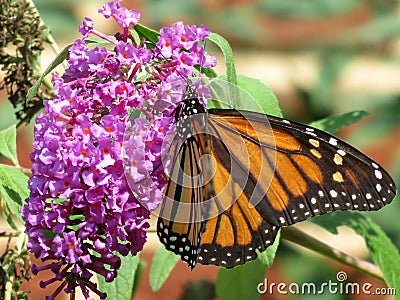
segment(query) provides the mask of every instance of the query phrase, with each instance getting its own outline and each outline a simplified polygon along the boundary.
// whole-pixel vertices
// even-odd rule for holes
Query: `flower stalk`
[[[282,229],[282,238],[296,244],[332,259],[339,262],[349,266],[366,274],[368,274],[383,281],[384,281],[383,275],[379,268],[375,265],[367,261],[354,257],[332,247],[311,236],[294,226],[290,226]]]

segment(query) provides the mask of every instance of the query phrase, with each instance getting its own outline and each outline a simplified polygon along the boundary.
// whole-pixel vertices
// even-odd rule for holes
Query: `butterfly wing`
[[[262,251],[272,244],[279,228],[331,211],[340,210],[376,210],[391,202],[396,192],[395,184],[388,174],[375,162],[351,146],[327,133],[295,122],[257,113],[233,110],[209,109],[207,119],[191,121],[190,138],[178,145],[170,178],[179,178],[177,182],[170,180],[165,191],[166,199],[173,199],[172,204],[163,203],[157,229],[161,242],[170,250],[178,254],[193,268],[196,262],[231,267],[235,266],[256,258],[256,249]],[[195,177],[190,184],[184,184],[181,178],[185,172],[190,178]],[[187,204],[188,209],[182,209],[181,204]],[[205,155],[207,159],[199,159]]]
[[[255,249],[263,250],[272,243],[279,228],[331,211],[340,210],[376,210],[391,202],[395,195],[395,184],[389,175],[375,162],[351,146],[327,133],[304,125],[283,119],[256,113],[231,110],[209,110],[210,153],[216,163],[216,170],[212,181],[215,205],[225,209],[222,213],[207,221],[201,241],[198,263],[212,264],[230,267],[243,263],[256,257]]]
[[[262,200],[256,199],[258,209],[262,212],[269,212],[263,215],[270,223],[281,226],[288,225],[334,210],[376,210],[391,202],[395,196],[396,190],[395,183],[388,173],[374,161],[353,147],[333,136],[320,130],[301,124],[276,117],[268,116],[269,126],[265,121],[265,115],[256,113],[231,110],[210,110],[210,123],[216,132],[228,131],[238,139],[248,140],[247,144],[259,146],[266,161],[275,161],[273,176],[258,176],[253,171],[259,169],[257,162],[264,158],[258,156],[248,164],[248,179],[244,192],[249,194],[259,180],[270,180],[270,184]],[[226,144],[226,148],[231,148],[233,144]],[[273,140],[268,136],[273,133]],[[230,128],[225,127],[228,121]]]
[[[186,262],[193,268],[196,263],[201,236],[204,230],[205,220],[207,211],[204,207],[204,203],[209,197],[209,193],[208,188],[212,187],[211,185],[205,186],[204,182],[209,181],[210,175],[208,171],[210,167],[205,155],[208,150],[208,141],[204,132],[204,118],[199,116],[186,123],[186,134],[184,138],[178,133],[173,144],[174,145],[172,149],[173,159],[169,176],[169,181],[164,193],[164,200],[157,212],[159,216],[157,224],[157,232],[160,240],[165,246],[169,250],[181,256],[182,260]]]

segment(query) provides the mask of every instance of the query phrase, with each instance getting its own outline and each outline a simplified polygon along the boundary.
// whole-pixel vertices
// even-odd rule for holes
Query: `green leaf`
[[[254,111],[271,115],[278,117],[283,117],[279,105],[278,100],[269,87],[260,80],[241,75],[238,75],[238,86],[244,90],[252,96],[256,102],[259,110],[251,110]],[[245,107],[242,109],[246,109]]]
[[[147,265],[145,261],[141,260],[139,260],[139,263],[136,270],[134,278],[134,283],[133,288],[132,295],[135,295],[135,293],[138,287],[139,287],[139,283],[144,270],[146,266]]]
[[[39,89],[41,84],[46,76],[55,68],[65,60],[67,56],[69,49],[72,45],[73,44],[69,44],[60,52],[46,69],[44,72],[29,90],[26,97],[27,101],[30,101],[37,93]]]
[[[273,264],[278,247],[280,243],[280,231],[278,231],[278,233],[273,244],[264,251],[260,253],[257,249],[258,257],[263,264],[268,268]]]
[[[356,110],[358,111],[354,111],[332,116],[310,123],[309,125],[316,128],[332,133],[336,132],[348,126],[357,122],[367,116],[368,112],[360,110]]]
[[[111,42],[106,40],[102,37],[95,36],[91,36],[86,39],[85,40],[86,45],[91,48],[98,47],[110,47],[114,48],[116,43],[118,43],[117,39],[113,36],[107,36],[109,40],[113,41],[114,43]]]
[[[136,31],[140,38],[140,39],[144,39],[153,43],[157,43],[159,35],[161,35],[157,31],[140,24],[138,24],[134,26],[134,30]]]
[[[0,198],[1,210],[3,215],[10,227],[14,229],[14,230],[18,230],[18,226],[15,223],[13,218],[13,214],[11,213],[9,208],[5,200]]]
[[[204,75],[208,78],[215,78],[219,76],[217,74],[212,67],[204,68],[203,68],[198,65],[197,65],[193,68],[199,73],[199,77],[200,77],[202,73]]]
[[[16,217],[22,224],[23,222],[20,212],[21,205],[23,204],[25,199],[29,197],[28,182],[28,177],[18,170],[6,165],[0,164],[0,195],[5,201],[12,215]],[[12,224],[9,225],[12,226]]]
[[[159,290],[162,286],[168,277],[170,273],[179,259],[179,256],[170,251],[166,250],[164,246],[160,246],[154,255],[152,264],[150,272],[150,285],[151,289],[155,292]]]
[[[208,39],[217,45],[221,50],[223,54],[225,59],[226,71],[226,78],[228,82],[233,84],[236,85],[237,81],[236,69],[234,63],[233,51],[226,39],[219,35],[215,33],[210,33]]]
[[[216,283],[216,293],[219,300],[223,300],[227,299],[231,300],[254,299],[259,299],[260,295],[256,287],[265,280],[264,279],[267,267],[257,259],[232,269],[220,268],[219,271]]]
[[[11,126],[4,130],[0,131],[0,154],[6,157],[11,160],[14,165],[17,166],[19,165],[17,156],[16,147],[16,128],[15,124]]]
[[[138,35],[137,31],[133,30],[131,30],[131,32],[134,42],[136,45],[140,45],[141,41],[139,34]]]
[[[387,284],[391,287],[400,290],[400,255],[398,249],[393,244],[386,234],[381,229],[381,228],[368,217],[358,212],[347,211],[343,212],[340,212],[340,219],[337,213],[332,213],[319,218],[312,219],[313,222],[333,233],[337,234],[337,227],[344,225],[350,227],[359,235],[364,237],[368,249],[373,261],[381,270]]]
[[[133,298],[133,294],[137,283],[136,274],[140,260],[139,255],[133,256],[130,253],[126,256],[121,256],[121,267],[118,271],[118,276],[111,282],[105,282],[104,276],[97,275],[99,285],[99,289],[103,292],[107,293],[107,299],[130,300]]]
[[[282,116],[277,99],[270,89],[263,83],[259,80],[243,76],[237,76],[238,82],[236,86],[226,81],[226,76],[224,75],[211,80],[208,85],[211,92],[211,98],[207,104],[207,109],[216,108],[231,108],[241,110],[257,112],[277,116]]]

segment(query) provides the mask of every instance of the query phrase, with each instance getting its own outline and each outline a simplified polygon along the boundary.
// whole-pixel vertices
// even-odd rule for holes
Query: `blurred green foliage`
[[[269,1],[262,1],[256,6],[262,11],[266,13],[272,14],[276,16],[280,16],[284,18],[291,17],[316,18],[327,17],[338,14],[345,13],[354,8],[362,2],[361,0],[335,1],[337,0],[302,0],[296,1],[296,5],[293,5],[293,1],[287,0],[271,0]]]

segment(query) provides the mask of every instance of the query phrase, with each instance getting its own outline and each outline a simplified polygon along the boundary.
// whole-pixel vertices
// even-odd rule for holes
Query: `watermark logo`
[[[348,277],[347,273],[343,271],[339,271],[336,275],[336,279],[321,283],[313,283],[309,282],[301,283],[291,282],[293,283],[277,282],[269,282],[267,278],[264,279],[264,282],[260,282],[257,286],[257,291],[261,294],[268,294],[272,295],[275,294],[285,295],[289,294],[296,295],[311,295],[330,294],[334,295],[338,294],[345,295],[396,295],[396,291],[395,288],[383,288],[375,287],[370,283],[360,283],[348,281]]]

